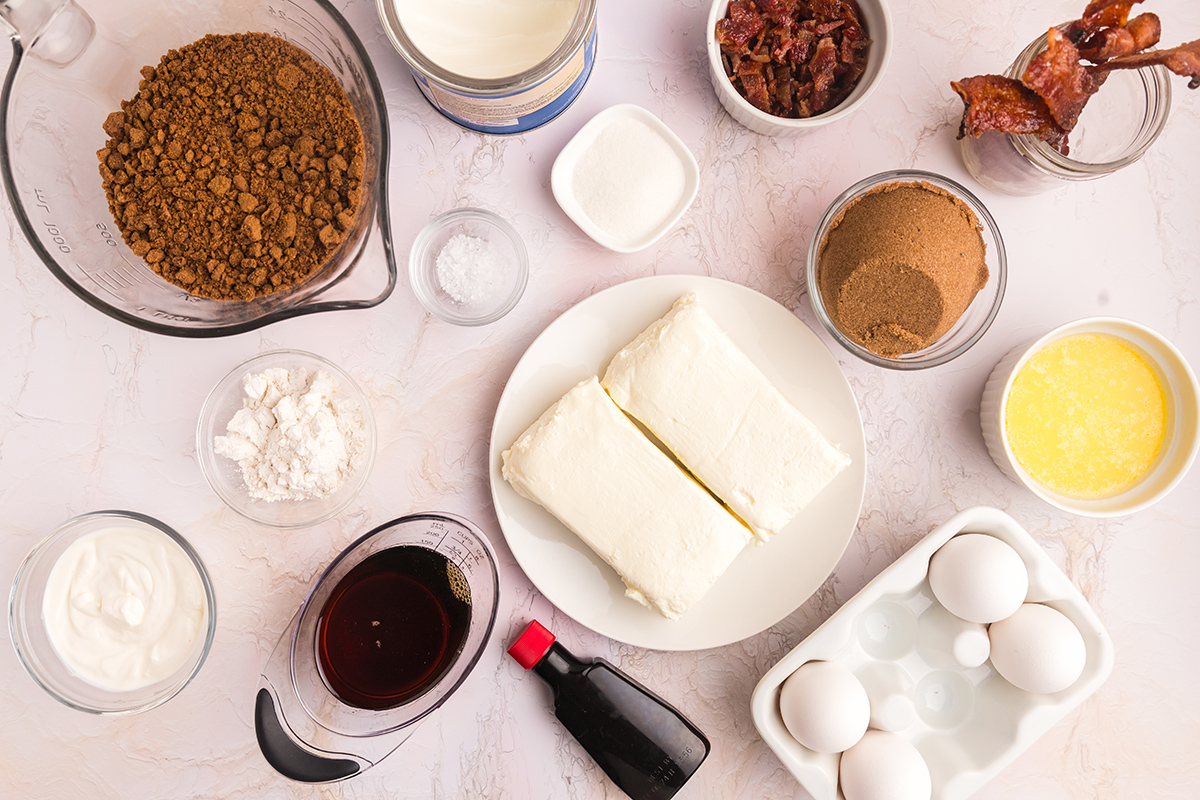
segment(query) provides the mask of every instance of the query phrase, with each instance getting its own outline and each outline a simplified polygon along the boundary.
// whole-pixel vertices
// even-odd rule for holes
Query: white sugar
[[[584,213],[599,227],[622,244],[633,245],[648,236],[672,216],[684,194],[686,181],[684,164],[677,152],[658,132],[636,118],[618,118],[605,127],[580,157],[574,171],[572,189]]]
[[[441,289],[457,303],[469,306],[478,305],[492,298],[501,288],[505,258],[503,251],[494,243],[484,239],[456,233],[447,242],[438,253],[436,260],[436,276]]]

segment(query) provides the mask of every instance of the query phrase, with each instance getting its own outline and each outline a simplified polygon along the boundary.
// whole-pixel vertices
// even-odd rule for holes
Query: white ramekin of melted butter
[[[10,626],[19,656],[32,677],[58,699],[71,706],[96,713],[130,713],[154,707],[177,693],[196,674],[211,644],[215,617],[212,589],[198,555],[178,533],[150,518],[129,512],[104,511],[69,520],[37,546],[19,570],[10,608]]]
[[[1033,342],[1014,348],[997,364],[987,382],[980,405],[982,432],[990,455],[1003,472],[1052,506],[1084,516],[1109,517],[1132,514],[1154,504],[1179,484],[1200,451],[1200,384],[1181,352],[1162,335],[1133,321],[1111,317],[1092,317],[1062,325]]]
[[[485,133],[519,133],[544,125],[567,108],[582,90],[593,68],[596,44],[596,0],[444,0],[434,3],[417,0],[377,0],[377,10],[389,39],[407,63],[422,94],[443,115],[466,128]]]

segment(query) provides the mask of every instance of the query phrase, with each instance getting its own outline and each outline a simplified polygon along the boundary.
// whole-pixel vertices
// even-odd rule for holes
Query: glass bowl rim
[[[876,366],[904,371],[925,369],[942,365],[960,356],[976,344],[987,332],[998,314],[1005,294],[1007,279],[1007,257],[1003,239],[994,217],[975,195],[959,183],[945,176],[925,170],[899,169],[876,173],[857,182],[838,195],[828,206],[816,226],[808,248],[806,270],[806,283],[810,301],[822,325],[848,352]],[[818,250],[831,222],[855,196],[865,194],[864,190],[890,182],[912,182],[925,181],[949,191],[968,206],[995,240],[995,269],[990,271],[988,284],[995,282],[995,296],[984,320],[965,341],[951,349],[933,356],[921,357],[919,351],[907,358],[890,358],[873,353],[852,340],[840,331],[829,316],[817,282]],[[954,333],[957,323],[946,335]]]
[[[186,538],[172,527],[153,517],[137,512],[118,509],[104,509],[76,515],[64,521],[47,534],[32,548],[19,565],[10,591],[8,609],[8,622],[10,638],[22,668],[47,694],[70,708],[99,716],[123,716],[141,713],[160,706],[176,696],[193,681],[206,661],[215,638],[217,611],[216,596],[209,572],[201,556]],[[49,546],[72,533],[87,521],[104,517],[132,520],[150,527],[163,534],[179,545],[196,569],[202,585],[205,599],[207,620],[205,626],[204,642],[200,654],[184,679],[176,686],[144,703],[113,709],[99,709],[72,698],[65,697],[46,683],[28,659],[17,632],[16,607],[19,592],[28,578],[28,571],[35,559]],[[176,673],[180,675],[187,666],[186,662]],[[62,664],[61,659],[55,651],[54,656]]]

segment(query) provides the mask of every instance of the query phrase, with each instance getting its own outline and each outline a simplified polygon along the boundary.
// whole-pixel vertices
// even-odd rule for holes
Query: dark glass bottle
[[[508,651],[524,668],[533,670],[552,687],[556,716],[621,790],[634,800],[662,800],[673,797],[702,764],[711,746],[702,732],[673,707],[602,659],[583,662],[555,641],[554,635],[534,620]]]

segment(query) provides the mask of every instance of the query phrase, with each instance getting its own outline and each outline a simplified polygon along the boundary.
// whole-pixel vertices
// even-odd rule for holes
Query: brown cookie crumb
[[[249,300],[299,284],[319,269],[339,245],[359,207],[364,159],[362,133],[344,91],[332,74],[295,45],[264,33],[210,35],[165,55],[156,67],[144,67],[138,93],[102,124],[110,139],[98,154],[102,180],[112,214],[125,242],[159,275],[193,294],[220,300]]]

